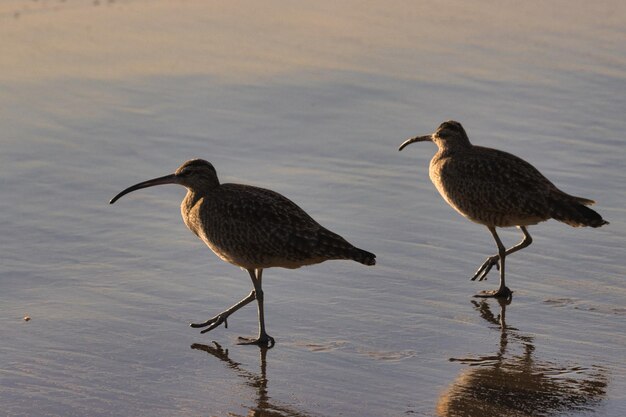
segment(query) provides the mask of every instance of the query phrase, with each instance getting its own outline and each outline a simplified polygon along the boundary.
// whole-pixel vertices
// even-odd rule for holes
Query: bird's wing
[[[458,209],[473,218],[487,223],[491,222],[500,223],[503,215],[510,219],[530,218],[539,220],[548,218],[548,206],[551,195],[560,192],[557,187],[530,164],[515,155],[489,148],[476,147],[475,151],[456,158],[449,158],[442,163],[441,176],[447,179],[444,183],[448,198]]]
[[[532,165],[524,160],[512,154],[502,151],[494,149],[475,146],[475,151],[460,159],[460,163],[466,165],[466,169],[473,180],[499,184],[503,188],[519,190],[525,192],[531,192],[536,189],[551,190],[557,190],[556,186],[542,174]]]
[[[253,254],[260,259],[289,258],[295,262],[319,256],[318,252],[331,242],[342,246],[353,247],[347,241],[322,226],[291,200],[274,191],[256,187],[238,184],[223,184],[219,200],[209,204],[220,204],[220,224],[214,227],[220,227],[225,233],[220,233],[221,239],[231,239],[230,245],[239,245],[243,252]]]

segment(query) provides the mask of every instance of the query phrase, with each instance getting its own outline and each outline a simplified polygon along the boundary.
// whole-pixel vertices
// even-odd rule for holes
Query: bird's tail
[[[352,254],[351,259],[365,265],[371,266],[376,264],[376,255],[367,251],[360,249],[355,247]]]
[[[316,250],[320,250],[319,256],[324,259],[341,259],[352,260],[367,265],[375,265],[376,261],[375,262],[376,255],[367,251],[357,248],[340,236],[326,229],[321,228],[316,245]]]
[[[552,206],[553,207],[552,218],[574,227],[587,226],[596,228],[610,223],[604,220],[600,214],[586,206],[596,203],[592,200],[567,195],[567,198],[560,198],[556,200]]]

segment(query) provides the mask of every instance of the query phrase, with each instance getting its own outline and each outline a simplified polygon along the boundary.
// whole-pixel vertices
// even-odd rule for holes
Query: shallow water
[[[626,171],[625,166],[626,8],[621,2],[585,3],[467,4],[463,2],[354,2],[302,4],[282,1],[214,3],[197,1],[5,1],[0,6],[0,216],[2,260],[0,267],[0,416],[174,416],[406,416],[622,416],[626,414],[626,260]],[[351,262],[331,262],[297,270],[271,269],[264,273],[268,330],[278,342],[270,351],[236,345],[236,338],[256,331],[256,308],[241,309],[223,326],[203,336],[186,324],[208,318],[250,292],[248,274],[220,261],[182,225],[178,207],[185,190],[171,186],[138,191],[109,207],[108,199],[130,184],[169,173],[191,156],[213,161],[223,182],[249,183],[273,189],[291,198],[324,225],[379,256],[373,269]],[[471,298],[472,293],[498,285],[495,270],[484,283],[471,283],[468,276],[496,249],[487,230],[460,217],[442,201],[427,178],[427,163],[434,153],[432,144],[416,144],[398,154],[397,147],[407,136],[430,133],[443,119],[461,120],[474,143],[503,149],[528,159],[565,191],[597,200],[596,208],[611,224],[600,229],[573,229],[553,221],[530,228],[535,243],[507,260],[508,285],[516,292],[510,306]],[[500,233],[507,244],[518,242],[521,233],[513,229]]]

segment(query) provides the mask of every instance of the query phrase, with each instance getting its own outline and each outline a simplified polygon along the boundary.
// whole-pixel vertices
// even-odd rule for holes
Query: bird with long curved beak
[[[241,184],[220,184],[213,164],[204,160],[194,159],[184,163],[173,174],[138,183],[122,191],[111,200],[111,205],[126,194],[144,188],[165,184],[178,184],[187,188],[187,193],[181,205],[181,213],[186,226],[208,246],[220,259],[247,270],[253,283],[253,288],[249,295],[231,307],[204,322],[190,324],[195,328],[204,328],[202,334],[224,324],[226,328],[229,315],[256,299],[258,307],[259,333],[257,338],[240,338],[240,344],[254,344],[272,347],[275,339],[268,335],[265,328],[262,277],[263,268],[280,267],[293,269],[334,259],[349,259],[368,265],[375,265],[375,255],[355,247],[340,236],[324,228],[293,202],[280,194],[270,190]]]
[[[488,257],[471,279],[483,281],[494,265],[500,270],[500,286],[496,291],[482,291],[476,296],[510,298],[512,293],[505,283],[505,257],[530,245],[533,241],[526,227],[552,218],[574,227],[584,226],[599,227],[608,223],[597,212],[585,206],[593,204],[593,200],[572,196],[560,190],[529,163],[509,153],[489,148],[472,145],[462,125],[455,121],[448,121],[441,124],[433,134],[410,138],[400,145],[399,152],[412,143],[430,141],[437,145],[438,151],[430,162],[429,177],[445,201],[459,213],[470,220],[483,225],[489,229],[498,247],[498,254]],[[504,247],[496,231],[496,227],[508,227],[517,226],[525,236],[520,243],[508,249]]]

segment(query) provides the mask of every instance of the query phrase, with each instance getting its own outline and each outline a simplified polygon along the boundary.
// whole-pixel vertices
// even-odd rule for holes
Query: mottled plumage
[[[512,154],[494,149],[472,145],[460,123],[453,121],[449,121],[441,124],[435,133],[409,139],[401,145],[400,150],[413,142],[432,141],[438,146],[438,151],[430,162],[429,177],[446,202],[466,218],[488,227],[499,247],[499,254],[491,257],[482,265],[472,279],[484,279],[491,268],[500,261],[501,282],[499,291],[483,293],[483,296],[510,296],[510,291],[504,284],[504,258],[509,254],[528,246],[532,240],[525,227],[552,218],[575,227],[582,226],[599,227],[607,223],[599,214],[585,206],[593,204],[593,200],[572,196],[560,190],[529,163]],[[494,228],[516,226],[521,229],[525,237],[521,243],[505,251]]]
[[[373,264],[374,258],[371,254],[356,248],[340,236],[324,228],[293,202],[285,197],[271,190],[240,184],[223,184],[217,187],[199,192],[189,191],[181,206],[182,215],[188,227],[199,237],[223,260],[246,269],[275,267],[294,268],[314,264],[333,259],[352,259],[365,264]]]
[[[243,184],[220,184],[214,167],[207,161],[196,159],[185,162],[174,174],[137,184],[123,191],[111,200],[111,204],[125,194],[138,189],[160,184],[175,183],[185,186],[188,191],[181,205],[181,212],[184,222],[191,231],[206,243],[213,252],[224,261],[248,270],[254,285],[254,290],[240,302],[204,323],[192,324],[192,327],[208,327],[203,332],[208,331],[226,322],[227,317],[256,298],[259,305],[259,337],[251,342],[262,344],[273,344],[273,339],[265,332],[261,283],[262,269],[273,267],[296,268],[335,259],[349,259],[368,265],[375,265],[375,255],[355,247],[340,236],[324,228],[292,201],[273,191]]]

